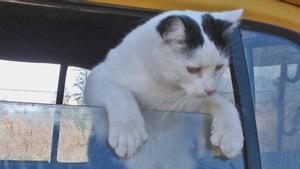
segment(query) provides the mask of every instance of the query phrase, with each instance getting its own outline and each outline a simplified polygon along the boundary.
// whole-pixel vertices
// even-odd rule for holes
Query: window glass
[[[65,107],[60,109],[61,113],[60,124],[60,131],[58,149],[57,160],[60,162],[88,162],[87,150],[88,150],[89,139],[91,128],[91,117],[94,112],[101,113],[104,111],[98,108],[80,107],[73,107]]]
[[[50,164],[46,168],[74,168],[88,169],[97,168],[106,168],[125,169],[121,159],[115,156],[115,155],[107,143],[107,134],[108,128],[107,115],[103,107],[95,107],[51,105],[19,103],[0,102],[0,168],[8,169],[11,168],[16,168],[16,162],[9,162],[4,160],[30,160],[30,163],[25,163],[18,161],[22,169],[28,169],[41,165],[35,161],[51,161],[43,164]],[[166,168],[170,168],[171,164],[179,160],[178,165],[189,165],[194,164],[196,168],[225,169],[244,169],[243,157],[240,155],[231,160],[227,160],[218,154],[216,150],[212,148],[208,140],[209,133],[208,128],[210,117],[200,113],[177,113],[171,118],[176,118],[175,123],[170,122],[153,124],[151,120],[146,123],[146,127],[149,137],[146,143],[142,146],[141,151],[148,153],[149,161],[153,160],[159,160]],[[57,159],[50,159],[51,145],[53,124],[60,124],[60,132]],[[165,114],[170,112],[148,112],[143,112],[144,118],[160,118],[165,117]],[[60,114],[60,118],[56,118],[55,113]],[[165,156],[165,153],[171,155],[171,157]],[[50,163],[54,161],[54,166]],[[5,164],[3,168],[1,164]]]
[[[68,67],[68,69],[66,78],[65,91],[63,104],[75,105],[83,105],[83,93],[85,85],[86,80],[90,70],[85,69],[77,67]]]
[[[1,80],[0,87],[0,100],[5,101],[18,101],[25,102],[48,103],[55,103],[56,99],[56,95],[58,83],[59,70],[60,66],[55,64],[33,63],[20,62],[8,61],[0,60],[0,76]]]
[[[0,102],[0,160],[17,160],[28,161],[26,160],[35,161],[49,161],[50,157],[52,132],[53,120],[55,110],[54,106],[45,105],[41,105],[21,103],[10,103]]]
[[[254,90],[255,111],[261,155],[262,165],[262,169],[299,169],[300,165],[300,79],[300,47],[294,43],[283,38],[276,36],[253,31],[243,30],[242,33],[246,56],[247,56],[248,66],[251,80]]]

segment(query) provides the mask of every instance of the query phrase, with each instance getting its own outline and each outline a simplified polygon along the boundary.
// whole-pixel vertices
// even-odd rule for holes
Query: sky
[[[8,61],[0,60],[0,100],[17,101],[25,102],[48,103],[55,103],[58,81],[60,65],[56,64],[34,63],[20,62]],[[70,67],[67,74],[66,85],[69,91],[72,90],[72,86],[76,78],[76,73],[73,67]]]
[[[21,62],[6,61],[0,60],[0,79],[1,77],[0,86],[0,99],[2,100],[17,101],[34,102],[51,103],[55,94],[58,82],[59,70],[60,66],[55,64],[41,64]]]

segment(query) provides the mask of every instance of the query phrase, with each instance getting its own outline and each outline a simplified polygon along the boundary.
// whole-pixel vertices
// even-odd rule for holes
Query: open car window
[[[118,44],[124,35],[151,16],[156,15],[159,11],[132,8],[127,5],[123,6],[98,3],[87,3],[83,0],[38,1],[0,0],[1,17],[0,32],[0,43],[1,59],[19,61],[26,66],[8,66],[13,62],[0,61],[0,169],[95,169],[99,168],[112,169],[122,169],[122,159],[117,158],[107,145],[105,108],[100,107],[83,107],[83,88],[88,70],[105,59],[107,51]],[[179,135],[190,139],[190,143],[185,145],[195,146],[191,149],[199,169],[300,169],[299,102],[299,33],[291,31],[299,31],[299,25],[295,18],[298,8],[282,2],[262,3],[257,1],[252,3],[235,2],[217,3],[218,5],[203,6],[202,2],[194,3],[188,3],[184,1],[173,1],[159,3],[139,3],[143,5],[155,5],[158,10],[185,7],[177,4],[185,4],[193,9],[203,9],[214,10],[243,5],[246,14],[241,24],[241,29],[234,32],[237,38],[232,40],[234,59],[231,65],[232,70],[226,72],[218,88],[222,95],[232,100],[233,89],[237,106],[240,111],[245,139],[243,154],[231,160],[218,156],[209,144],[204,145],[202,149],[195,148],[198,143],[194,135],[205,134],[208,125],[203,121],[210,118],[202,114],[184,113],[177,114],[177,118],[185,122],[187,126],[187,132]],[[148,126],[154,139],[160,131]],[[101,130],[95,133],[94,124],[99,124]],[[175,159],[180,159],[180,152],[174,152]],[[243,47],[240,42],[240,30],[242,33]],[[258,31],[276,33],[276,36]],[[289,41],[282,37],[288,37],[296,42]],[[165,112],[154,112],[161,116]],[[47,72],[49,67],[54,74]],[[246,53],[247,65],[245,61],[244,52]],[[201,138],[208,139],[207,134]],[[135,1],[119,1],[131,3]],[[233,74],[231,82],[230,71]],[[230,86],[233,81],[234,89]],[[251,98],[254,103],[254,112]],[[176,142],[171,142],[173,147]],[[249,82],[247,70],[250,76]]]

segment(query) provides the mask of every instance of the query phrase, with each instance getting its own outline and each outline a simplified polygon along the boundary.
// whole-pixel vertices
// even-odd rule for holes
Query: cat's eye
[[[217,71],[221,70],[224,66],[224,64],[219,64],[221,65],[217,65],[215,69]]]
[[[187,71],[192,74],[200,73],[202,70],[202,68],[200,67],[187,67]]]

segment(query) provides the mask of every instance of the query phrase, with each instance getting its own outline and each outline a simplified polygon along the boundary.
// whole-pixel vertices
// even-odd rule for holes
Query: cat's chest
[[[184,93],[180,92],[174,93],[165,92],[161,91],[162,92],[155,92],[150,93],[138,94],[137,93],[136,98],[140,106],[144,109],[164,110],[168,110],[172,109],[172,107],[180,104],[180,100],[184,98]]]

